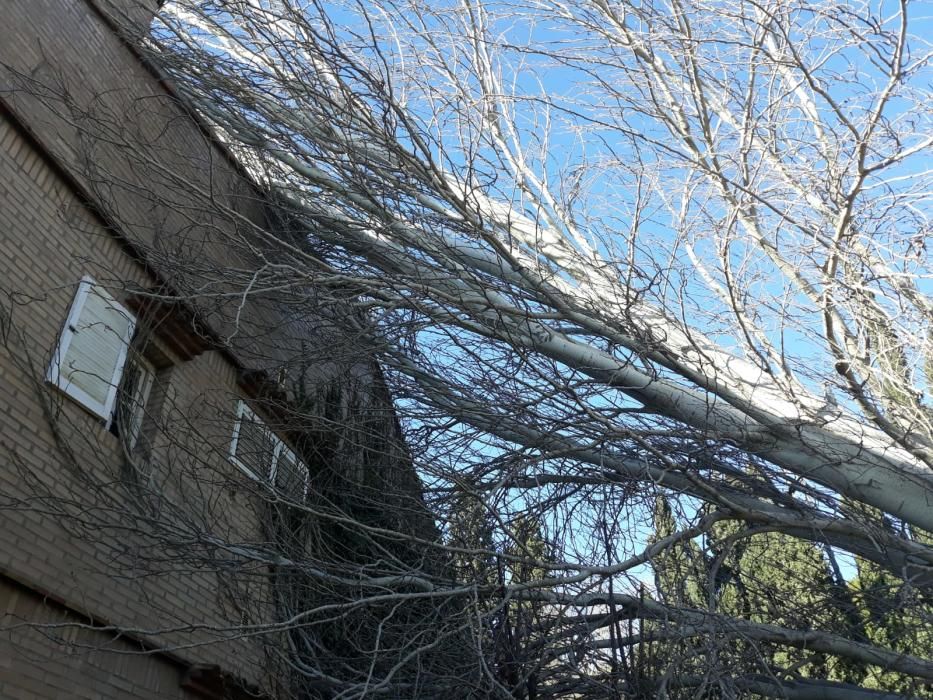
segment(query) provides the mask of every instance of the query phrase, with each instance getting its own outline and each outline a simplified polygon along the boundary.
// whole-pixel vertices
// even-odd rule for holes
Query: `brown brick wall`
[[[139,61],[137,56],[117,37],[90,0],[6,0],[0,29],[0,105],[13,113],[55,159],[142,260],[181,294],[203,287],[206,272],[220,264],[243,268],[256,262],[251,247],[260,235],[253,223],[262,223],[264,212],[254,187],[247,183],[221,148],[194,122],[169,90]],[[248,312],[238,319],[248,330],[233,337],[244,364],[251,367],[268,357],[268,347],[252,353],[249,341],[267,331],[266,315]],[[237,300],[215,299],[201,306],[202,317],[226,335],[238,308]],[[220,278],[212,280],[214,292],[233,290]]]
[[[262,597],[262,572],[252,580],[217,575],[210,566],[146,567],[144,560],[163,553],[159,546],[128,530],[101,528],[106,519],[85,508],[124,507],[120,499],[140,499],[162,524],[177,523],[176,541],[192,538],[191,549],[201,551],[206,533],[234,543],[257,537],[255,486],[226,461],[241,370],[270,367],[297,358],[304,342],[326,345],[333,362],[312,368],[313,382],[344,381],[356,349],[328,343],[320,319],[305,316],[284,328],[276,301],[255,299],[238,319],[240,332],[231,333],[240,298],[196,306],[202,321],[230,344],[185,360],[155,333],[154,345],[164,363],[144,427],[152,459],[128,464],[118,441],[97,418],[42,382],[79,279],[88,273],[123,300],[129,287],[151,288],[166,281],[183,296],[209,282],[211,292],[229,291],[217,266],[248,267],[256,262],[248,245],[259,243],[252,223],[264,219],[256,191],[101,18],[98,0],[4,0],[0,28],[0,574],[52,595],[74,610],[145,631],[194,622],[209,625],[270,619]],[[0,697],[177,697],[178,671],[160,657],[80,652],[23,628],[0,639]],[[179,662],[215,664],[259,684],[263,680],[262,655],[256,643],[236,640],[176,650]],[[0,592],[0,609],[39,623],[49,611],[37,603],[41,596]],[[192,641],[217,642],[217,634],[160,634],[149,641],[163,650]],[[228,589],[248,586],[258,598],[246,617],[227,597]],[[365,360],[351,367],[355,384],[378,385],[378,373]],[[391,417],[390,399],[378,391],[362,404]],[[401,454],[403,489],[417,494],[417,480]],[[12,647],[27,651],[10,663]],[[383,481],[369,485],[379,498]],[[0,620],[0,631],[7,629],[13,617]]]
[[[87,625],[87,621],[27,589],[0,578],[0,617],[4,622],[0,636],[0,697],[10,700],[125,700],[130,697],[145,700],[193,700],[196,696],[182,689],[185,676],[185,666],[164,656],[152,654],[143,647],[109,633],[78,625]],[[18,622],[28,622],[29,626],[15,627]]]
[[[137,258],[198,309],[199,317],[228,344],[227,350],[240,366],[251,370],[275,368],[298,358],[306,344],[324,336],[319,331],[326,322],[303,309],[297,314],[269,299],[255,299],[242,310],[237,292],[244,290],[250,275],[237,276],[229,271],[257,269],[257,250],[272,252],[262,225],[267,211],[259,193],[236,168],[228,154],[193,121],[166,86],[154,77],[95,10],[104,0],[7,0],[0,30],[0,109],[7,109],[30,130],[112,228],[117,229]],[[316,367],[316,381],[346,371],[340,367]],[[335,344],[319,340],[322,356]],[[299,278],[292,283],[310,286],[311,281]],[[126,4],[132,0],[105,0]],[[303,267],[299,252],[296,267]],[[368,366],[361,373],[372,376]]]
[[[42,382],[79,278],[88,273],[101,282],[150,284],[144,269],[130,258],[121,242],[109,232],[8,119],[0,119],[0,304],[3,336],[0,352],[0,572],[50,591],[76,608],[121,624],[143,628],[159,628],[194,622],[207,624],[223,622],[215,574],[180,571],[170,576],[143,576],[117,581],[112,538],[76,530],[67,518],[57,517],[37,497],[44,494],[92,503],[101,484],[122,477],[119,440],[105,430],[102,422]],[[246,533],[252,528],[248,501],[228,508],[223,494],[204,494],[205,485],[229,477],[232,467],[225,461],[237,391],[236,370],[220,353],[211,350],[191,360],[171,365],[161,389],[171,400],[161,401],[147,423],[161,426],[155,440],[150,490],[197,514],[210,501],[212,522],[221,534]],[[226,663],[235,654],[237,670],[256,680],[260,677],[258,649],[242,644],[195,648],[180,654],[193,662]],[[24,659],[5,671],[4,683],[12,683],[17,674],[43,676],[46,660],[31,652],[35,665]],[[199,479],[198,489],[191,489],[191,475],[214,469],[217,479]],[[190,638],[170,635],[154,642],[167,647]],[[57,448],[53,425],[72,454],[70,459]],[[133,549],[132,537],[120,536],[121,555]],[[19,689],[26,695],[0,692],[0,697],[27,697],[31,681]],[[43,638],[32,635],[29,648],[40,646]],[[54,645],[46,651],[56,658]],[[91,672],[87,664],[76,667]]]

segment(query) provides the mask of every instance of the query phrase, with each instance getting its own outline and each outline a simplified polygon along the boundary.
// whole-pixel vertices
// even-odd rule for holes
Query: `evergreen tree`
[[[538,672],[543,660],[543,649],[547,642],[547,626],[541,603],[501,595],[507,584],[527,583],[547,577],[548,570],[540,564],[549,558],[549,549],[539,520],[525,513],[507,524],[504,531],[486,503],[468,491],[463,491],[454,498],[449,519],[447,542],[452,549],[451,562],[453,574],[459,583],[477,586],[477,594],[474,604],[481,623],[476,632],[486,653],[488,663],[501,687],[508,688],[514,698],[532,700],[537,696]]]
[[[454,578],[460,582],[469,582],[479,586],[496,587],[499,583],[495,538],[495,522],[486,504],[473,492],[461,489],[454,498],[449,516],[446,541],[451,549],[451,567]]]
[[[815,544],[776,532],[751,532],[732,520],[716,523],[702,542],[684,540],[652,559],[658,596],[666,602],[798,630],[848,631],[858,638],[863,614],[826,553]],[[771,643],[749,642],[725,629],[687,641],[663,642],[664,652],[655,651],[655,657],[672,659],[679,665],[678,674],[703,678],[704,674],[719,679],[717,685],[703,690],[701,697],[721,697],[725,678],[734,679],[764,675],[790,681],[796,678],[858,682],[865,676],[866,669],[833,657]],[[680,529],[668,501],[658,497],[654,511],[654,541],[659,541]],[[663,638],[665,625],[652,624],[648,634]],[[728,691],[742,697],[740,687]],[[888,684],[876,687],[897,690]]]
[[[517,599],[503,605],[497,620],[497,636],[498,668],[501,678],[511,687],[516,698],[532,700],[536,697],[541,666],[548,661],[542,656],[548,641],[549,623],[546,606],[539,602]],[[548,569],[541,564],[551,558],[541,522],[534,516],[526,513],[521,515],[510,523],[507,542],[504,548],[507,557],[505,567],[510,584],[519,584],[542,580],[548,576]]]
[[[863,621],[868,641],[902,652],[933,659],[933,604],[916,589],[863,558],[856,558],[856,576],[849,585]],[[876,667],[866,667],[863,684],[867,687],[896,692],[918,698],[933,698],[933,685],[920,683],[906,675]],[[916,540],[929,544],[933,541],[932,534],[917,530],[911,534]]]

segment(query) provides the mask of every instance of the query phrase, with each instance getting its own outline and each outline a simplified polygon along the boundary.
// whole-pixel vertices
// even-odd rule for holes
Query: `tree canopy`
[[[486,693],[527,697],[677,696],[886,697],[886,691],[929,695],[933,674],[930,628],[933,590],[933,283],[929,260],[931,22],[920,3],[899,2],[512,0],[442,1],[176,0],[165,5],[149,37],[139,46],[275,205],[274,225],[244,233],[262,261],[253,269],[224,271],[243,297],[266,293],[299,305],[310,289],[354,304],[375,322],[375,332],[361,330],[379,358],[444,536],[432,546],[451,561],[446,574],[412,573],[399,586],[474,604],[476,640],[509,615],[522,617],[522,669],[496,673],[494,652],[485,665]],[[387,585],[359,571],[361,591]]]

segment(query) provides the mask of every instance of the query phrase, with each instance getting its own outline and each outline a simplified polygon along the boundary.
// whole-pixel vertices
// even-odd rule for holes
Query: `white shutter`
[[[307,493],[309,474],[307,468],[288,447],[280,443],[274,474],[274,480],[275,488],[285,496],[295,501],[303,501]]]
[[[91,279],[85,277],[80,284],[48,374],[49,381],[104,420],[110,420],[114,401],[126,358],[127,350],[135,325],[134,317]]]
[[[237,417],[231,447],[230,457],[232,461],[254,479],[261,480],[268,480],[271,476],[273,457],[276,447],[274,436],[260,419],[241,401],[238,408]]]

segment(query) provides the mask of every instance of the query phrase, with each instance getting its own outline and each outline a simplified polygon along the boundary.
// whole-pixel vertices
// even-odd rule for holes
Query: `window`
[[[140,355],[131,352],[126,362],[121,382],[118,390],[113,413],[110,423],[110,431],[117,436],[123,438],[128,449],[133,450],[139,441],[142,431],[146,408],[156,375],[156,369],[149,361]]]
[[[73,399],[109,424],[113,413],[114,404],[126,361],[127,349],[135,327],[135,317],[89,277],[84,277],[80,283],[47,375],[47,380]]]
[[[253,479],[267,483],[272,486],[284,496],[292,500],[303,500],[307,494],[309,475],[307,467],[284,442],[280,440],[244,402],[240,401],[237,410],[237,416],[230,448],[230,460]]]

